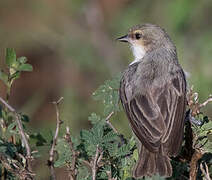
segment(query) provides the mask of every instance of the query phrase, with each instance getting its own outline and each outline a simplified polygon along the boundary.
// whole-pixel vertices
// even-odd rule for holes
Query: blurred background
[[[166,29],[166,30],[177,46],[179,60],[185,70],[190,74],[188,80],[189,84],[194,86],[195,91],[199,92],[201,102],[212,93],[212,25],[211,21],[212,13],[212,4],[210,0],[173,0],[153,1],[145,0],[39,0],[34,1],[24,0],[16,1],[9,0],[0,2],[0,64],[1,70],[4,66],[5,47],[10,47],[15,48],[18,56],[26,56],[34,68],[32,73],[27,72],[22,74],[21,78],[16,81],[12,89],[10,100],[10,104],[14,106],[17,110],[26,114],[31,118],[30,127],[33,132],[41,132],[47,136],[51,128],[54,131],[56,119],[54,107],[51,102],[56,100],[63,95],[64,101],[60,107],[61,113],[61,118],[64,122],[62,127],[61,136],[66,125],[69,125],[73,135],[79,134],[80,129],[91,127],[88,118],[91,112],[95,112],[101,115],[102,109],[101,103],[95,102],[91,97],[92,94],[105,80],[110,79],[120,72],[123,71],[133,58],[131,52],[126,44],[117,43],[115,39],[121,35],[125,35],[130,27],[137,24],[150,23],[157,24]],[[121,112],[112,118],[112,122],[119,131],[127,136],[131,135],[127,120],[123,112]],[[45,156],[45,149],[41,157],[43,165],[35,164],[35,167],[40,179],[48,179],[48,170],[45,166],[46,161]],[[212,105],[208,105],[204,110],[209,117],[212,117]],[[0,96],[5,98],[5,88],[0,81]],[[63,177],[63,171],[58,170],[58,176]]]

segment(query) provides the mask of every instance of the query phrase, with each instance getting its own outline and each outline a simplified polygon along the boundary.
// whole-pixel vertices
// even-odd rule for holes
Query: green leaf
[[[95,139],[96,137],[97,140],[97,144],[101,144],[102,143],[102,139],[104,131],[103,128],[103,124],[102,123],[99,123],[95,124],[93,128],[92,127],[91,131]]]
[[[88,141],[92,140],[92,133],[87,130],[81,130],[80,134],[81,138],[82,139],[86,141]]]
[[[206,131],[212,130],[212,121],[210,121],[208,122],[203,124],[203,125],[200,127]]]
[[[111,143],[112,141],[116,141],[118,137],[117,134],[112,131],[108,133],[103,137],[102,142],[108,144],[106,143]]]
[[[7,129],[7,131],[8,131],[13,134],[18,134],[19,132],[19,130],[18,130],[16,121],[15,121],[9,125]]]
[[[0,144],[0,153],[2,153],[8,156],[13,158],[14,157],[16,152],[17,152],[17,149],[14,144],[7,142],[1,141]]]
[[[95,113],[91,113],[91,114],[88,118],[88,119],[93,125],[97,123],[101,120],[101,117]]]
[[[20,62],[20,64],[23,64],[27,62],[27,58],[25,57],[20,57],[16,60]]]
[[[10,69],[10,74],[12,74],[16,73],[16,69],[20,66],[20,63],[17,61],[15,61],[12,65]]]
[[[55,148],[58,153],[59,157],[55,163],[54,166],[56,167],[60,167],[66,164],[66,163],[70,163],[72,159],[72,153],[69,146],[65,140],[64,138],[59,138],[57,143],[56,148]]]
[[[89,177],[91,177],[90,172],[88,168],[84,166],[79,166],[78,170],[77,179],[78,180],[88,180]]]
[[[42,146],[46,144],[47,142],[47,141],[41,133],[35,133],[30,135],[30,139],[32,142],[33,140],[36,145],[37,146]]]
[[[204,150],[207,152],[212,153],[212,142],[211,141],[207,141],[207,142],[204,146]]]
[[[107,149],[108,150],[111,157],[116,157],[118,153],[118,143],[108,143],[107,145],[106,143]]]
[[[23,122],[27,122],[28,123],[30,121],[28,116],[26,115],[21,115],[21,119]]]
[[[125,156],[131,153],[131,149],[130,144],[126,144],[122,145],[119,149],[118,156]]]
[[[86,130],[82,130],[80,133],[81,139],[87,155],[90,156],[91,156],[95,155],[96,151],[97,144],[99,147],[103,147],[103,140],[104,128],[103,130],[104,124],[100,123],[98,123],[94,125],[94,126],[90,131]]]
[[[6,51],[6,65],[7,63],[8,67],[12,67],[13,63],[17,62],[16,61],[16,54],[14,49],[12,48],[7,48]]]
[[[103,102],[104,108],[104,114],[105,116],[109,115],[112,111],[117,112],[115,111],[119,111],[119,105],[118,107],[119,99],[119,92],[118,92],[120,81],[120,75],[119,75],[114,78],[115,79],[105,81],[104,85],[102,85],[93,93],[93,97],[95,100],[99,100]]]
[[[32,71],[33,69],[32,65],[28,64],[22,64],[16,69],[19,71]]]

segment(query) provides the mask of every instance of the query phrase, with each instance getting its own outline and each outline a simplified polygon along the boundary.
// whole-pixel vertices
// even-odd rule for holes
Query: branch
[[[212,102],[212,96],[209,96],[209,97],[206,101],[199,105],[200,109],[201,108],[205,106],[210,102]]]
[[[70,180],[76,180],[77,176],[77,172],[76,165],[77,158],[79,154],[79,152],[76,152],[74,149],[73,143],[70,136],[70,130],[68,126],[67,125],[66,130],[65,139],[69,145],[70,147],[71,152],[72,150],[72,163],[69,169],[68,169]]]
[[[60,124],[61,126],[62,122],[60,119],[60,116],[58,107],[60,103],[63,99],[63,97],[61,97],[58,101],[54,102],[56,101],[52,102],[55,106],[56,112],[56,120],[57,120],[56,124],[56,128],[55,133],[52,144],[49,154],[49,157],[48,164],[50,168],[51,172],[51,178],[52,180],[56,180],[56,178],[54,170],[54,161],[55,147],[56,145],[59,132]]]
[[[84,163],[84,164],[88,169],[89,167],[91,171],[92,169],[92,165],[89,161],[85,160],[82,159],[82,163]]]
[[[206,163],[204,163],[205,168],[204,170],[203,165],[201,162],[200,167],[200,168],[202,172],[203,173],[206,180],[211,180],[209,173],[209,171],[208,167]]]
[[[100,163],[102,162],[101,161],[103,156],[103,152],[99,149],[99,145],[97,145],[95,156],[91,161],[83,160],[82,161],[85,165],[91,169],[92,173],[92,180],[96,180],[96,176],[98,168],[104,165]]]
[[[17,162],[16,161],[17,165],[16,165],[14,161],[7,159],[7,158],[4,154],[0,153],[0,160],[4,168],[8,170],[10,172],[17,177],[22,180],[32,180],[35,175],[35,174],[32,173],[23,167]],[[13,167],[15,168],[12,168]]]
[[[188,105],[191,110],[191,114],[193,117],[199,114],[200,113],[200,109],[205,106],[210,102],[212,102],[212,95],[210,95],[206,101],[200,104],[199,102],[199,98],[198,93],[194,92],[193,91],[193,85],[189,90],[187,94],[187,99]]]
[[[98,168],[98,164],[97,163],[99,158],[100,150],[98,145],[97,145],[95,157],[92,163],[92,180],[96,180],[96,175]]]
[[[117,180],[117,178],[113,178],[112,176],[112,172],[110,171],[106,171],[107,177],[108,175],[108,180]]]
[[[196,149],[194,153],[193,154],[190,164],[190,170],[189,177],[190,175],[190,180],[196,180],[197,172],[198,168],[197,167],[198,161],[202,156],[203,155],[200,151]]]
[[[26,149],[27,155],[26,157],[27,161],[27,169],[30,171],[32,171],[31,164],[32,157],[31,155],[31,151],[28,140],[27,139],[26,134],[24,132],[23,126],[22,124],[21,117],[12,106],[9,105],[5,100],[0,97],[0,100],[2,104],[4,104],[5,107],[11,112],[15,115],[16,120],[18,127],[21,138],[22,141]]]
[[[108,125],[108,126],[112,128],[114,132],[118,134],[118,132],[114,126],[113,126],[109,120],[114,113],[114,111],[112,111],[106,118],[106,122]]]
[[[99,167],[103,166],[103,163],[101,161],[103,157],[103,152],[100,152],[100,154],[97,161],[97,166]]]

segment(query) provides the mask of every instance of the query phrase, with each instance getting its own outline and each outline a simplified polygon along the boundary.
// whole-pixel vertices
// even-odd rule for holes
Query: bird
[[[140,177],[158,175],[166,177],[172,176],[172,167],[170,161],[172,157],[176,157],[179,153],[183,140],[186,105],[187,103],[186,98],[187,86],[185,74],[178,60],[176,47],[167,33],[164,29],[157,25],[151,24],[144,24],[142,25],[137,25],[130,28],[128,34],[116,39],[121,42],[126,42],[129,44],[134,56],[134,59],[123,72],[120,83],[119,94],[122,106],[126,114],[133,132],[137,138],[138,142],[139,157],[133,170],[133,177],[137,178]]]

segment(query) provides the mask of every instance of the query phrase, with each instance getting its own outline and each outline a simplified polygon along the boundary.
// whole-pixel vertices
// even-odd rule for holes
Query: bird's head
[[[150,24],[146,24],[142,25],[137,25],[133,27],[129,30],[128,34],[119,38],[117,38],[117,40],[123,42],[127,42],[130,44],[131,48],[136,60],[142,59],[144,55],[148,52],[150,52],[156,49],[164,47],[164,48],[175,49],[175,47],[168,35],[163,29],[156,25]]]

